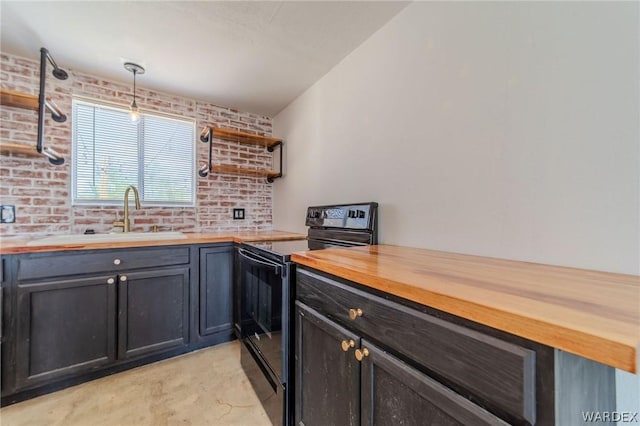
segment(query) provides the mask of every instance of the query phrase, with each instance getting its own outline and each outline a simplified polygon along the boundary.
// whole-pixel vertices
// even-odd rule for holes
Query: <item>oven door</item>
[[[242,340],[254,347],[279,379],[284,383],[282,367],[283,357],[282,322],[283,310],[282,302],[283,272],[284,265],[273,261],[262,256],[255,252],[239,248],[238,253],[240,261],[240,298],[241,334]]]

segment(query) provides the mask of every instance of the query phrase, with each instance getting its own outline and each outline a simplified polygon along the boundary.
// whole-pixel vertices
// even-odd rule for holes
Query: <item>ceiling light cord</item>
[[[136,101],[136,77],[137,71],[135,68],[133,71],[133,100],[131,106],[131,111],[130,113],[131,121],[135,123],[139,122],[139,116],[138,107]]]

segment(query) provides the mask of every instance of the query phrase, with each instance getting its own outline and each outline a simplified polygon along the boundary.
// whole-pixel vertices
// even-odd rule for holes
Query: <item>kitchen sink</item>
[[[118,242],[141,241],[159,240],[186,239],[187,237],[184,233],[175,231],[167,231],[165,232],[135,232],[99,234],[77,234],[57,235],[46,237],[28,242],[28,246],[54,245],[59,244],[86,244],[95,243]]]

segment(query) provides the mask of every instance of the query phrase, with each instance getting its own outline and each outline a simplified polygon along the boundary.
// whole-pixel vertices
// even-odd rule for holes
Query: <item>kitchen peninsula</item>
[[[366,422],[386,411],[375,408],[384,402],[385,385],[401,389],[410,388],[423,405],[440,401],[433,409],[436,415],[454,416],[461,424],[500,424],[504,420],[511,424],[582,424],[584,412],[615,412],[615,368],[637,374],[640,343],[640,277],[634,276],[387,245],[294,253],[291,259],[299,264],[297,286],[297,327],[300,388],[305,389],[321,381],[322,373],[308,373],[308,364],[321,365],[319,358],[336,356],[334,363],[340,363],[340,338],[348,343],[341,348],[347,353],[354,351],[355,356],[346,356],[343,362],[362,374],[362,384],[344,383],[346,389],[361,387],[362,411],[359,415]],[[303,422],[313,423],[313,407],[337,402],[315,399],[323,390],[314,388],[314,392],[299,395],[296,408]],[[395,413],[411,412],[416,403],[402,402]],[[350,396],[340,388],[334,391],[340,401],[348,401]],[[477,403],[469,405],[466,399],[456,401],[451,389]],[[317,336],[335,333],[337,341],[323,340]],[[396,380],[377,383],[389,374]],[[312,347],[319,348],[313,353],[304,350]]]

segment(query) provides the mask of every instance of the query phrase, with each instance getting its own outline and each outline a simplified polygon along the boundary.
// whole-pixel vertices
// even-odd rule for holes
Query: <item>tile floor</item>
[[[234,341],[106,377],[0,409],[0,425],[5,426],[129,426],[138,425],[161,426],[179,425],[183,426],[218,425],[266,426],[271,424],[240,365],[239,343]]]

